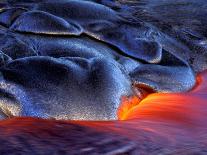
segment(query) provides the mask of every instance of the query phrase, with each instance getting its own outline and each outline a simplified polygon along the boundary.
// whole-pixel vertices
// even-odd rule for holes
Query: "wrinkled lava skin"
[[[0,70],[1,74],[0,83],[0,106],[2,119],[17,116],[29,116],[45,118],[80,120],[113,120],[117,119],[117,111],[123,97],[138,96],[141,100],[143,97],[142,91],[149,88],[155,92],[183,92],[191,90],[195,84],[195,76],[197,72],[202,71],[206,68],[206,33],[201,25],[207,20],[199,17],[205,14],[205,3],[202,1],[191,1],[188,3],[185,1],[159,1],[161,2],[142,0],[144,1],[108,1],[52,0],[23,0],[19,1],[13,0],[4,0],[0,2],[0,35],[1,65]],[[182,18],[176,18],[170,14],[176,11],[183,13]]]
[[[0,128],[0,154],[24,155],[33,154],[37,155],[70,154],[105,154],[109,155],[126,154],[207,154],[207,125],[206,121],[207,111],[206,106],[207,98],[207,38],[206,24],[207,4],[205,0],[139,0],[135,1],[117,0],[112,1],[104,0],[1,0],[0,5]]]

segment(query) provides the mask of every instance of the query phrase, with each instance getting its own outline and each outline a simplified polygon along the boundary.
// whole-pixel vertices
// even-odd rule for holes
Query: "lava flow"
[[[46,120],[34,118],[16,118],[0,121],[0,139],[1,145],[0,150],[0,154],[8,153],[9,152],[23,154],[45,154],[53,152],[53,154],[112,154],[183,154],[207,154],[207,124],[206,120],[207,112],[207,72],[204,72],[197,77],[197,85],[191,92],[170,94],[156,93],[151,94],[141,101],[136,98],[126,99],[125,108],[122,107],[122,112],[118,113],[121,120],[115,121],[66,121]]]
[[[151,120],[156,119],[162,119],[171,121],[173,120],[178,122],[185,123],[189,122],[194,123],[201,119],[201,122],[203,119],[201,118],[207,114],[207,110],[205,110],[207,99],[207,71],[205,71],[197,76],[197,83],[195,87],[190,92],[180,93],[152,93],[147,96],[142,100],[141,100],[135,96],[129,98],[125,97],[123,98],[122,103],[118,111],[118,116],[119,120],[140,119],[147,119]]]
[[[142,100],[138,100],[135,96],[129,99],[124,99],[125,103],[123,103],[120,112],[118,113],[119,117],[120,120],[139,119],[145,120],[143,119],[150,120],[159,119],[165,121],[174,121],[185,124],[188,123],[193,124],[204,121],[203,117],[207,115],[207,111],[206,107],[207,101],[207,71],[197,76],[197,84],[192,91],[184,93],[171,93],[173,94],[167,93],[152,93]]]

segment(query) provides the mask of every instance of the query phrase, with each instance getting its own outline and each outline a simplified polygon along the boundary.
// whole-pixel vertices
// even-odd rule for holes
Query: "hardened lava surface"
[[[153,92],[182,92],[190,90],[195,84],[195,74],[206,69],[206,33],[205,25],[206,3],[200,0],[196,1],[174,1],[170,0],[166,1],[150,1],[146,0],[132,1],[100,1],[90,0],[86,1],[80,0],[7,0],[0,1],[0,44],[1,66],[0,70],[1,74],[0,79],[0,106],[2,119],[17,116],[31,116],[45,118],[80,120],[113,120],[117,119],[116,113],[122,98],[136,95],[142,99],[142,93],[145,88],[153,90]]]
[[[95,155],[100,154],[104,155],[173,154],[207,154],[207,127],[206,120],[207,112],[206,108],[207,94],[207,73],[203,70],[207,70],[207,18],[207,0],[60,0],[0,0],[0,138],[0,154],[23,155],[64,155],[68,154],[77,155]]]

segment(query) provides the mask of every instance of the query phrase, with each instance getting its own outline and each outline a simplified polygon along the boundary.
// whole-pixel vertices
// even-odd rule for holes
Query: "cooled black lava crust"
[[[116,112],[122,97],[139,94],[139,85],[149,87],[157,92],[181,92],[190,90],[195,85],[195,74],[207,68],[207,37],[206,24],[207,6],[205,0],[170,0],[166,1],[149,0],[127,1],[87,0],[89,1],[73,0],[4,0],[0,2],[0,73],[0,106],[2,119],[14,116],[32,116],[46,118],[82,120],[112,120],[117,119]]]

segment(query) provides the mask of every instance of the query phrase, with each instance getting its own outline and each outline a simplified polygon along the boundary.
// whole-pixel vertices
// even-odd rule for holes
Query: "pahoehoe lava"
[[[207,111],[206,107],[207,99],[207,4],[206,0],[0,0],[0,7],[0,151],[0,155],[8,154],[15,155],[69,155],[117,155],[180,154],[184,155],[195,154],[207,154],[207,125],[206,121]]]
[[[0,42],[1,58],[0,99],[1,119],[17,116],[32,116],[36,117],[72,120],[113,120],[117,119],[117,110],[123,97],[128,97],[141,94],[140,90],[144,88],[149,88],[156,92],[183,92],[191,90],[195,84],[195,74],[206,69],[206,44],[206,32],[202,25],[207,21],[200,17],[205,13],[206,6],[203,0],[196,1],[188,0],[176,1],[150,1],[146,0],[134,1],[100,1],[92,0],[88,1],[70,0],[40,0],[36,1],[30,0],[3,0],[0,4]],[[177,18],[172,15],[177,11],[183,13],[183,16]],[[189,15],[194,15],[191,20]],[[194,7],[194,13],[190,8]],[[186,12],[181,11],[186,8]]]

